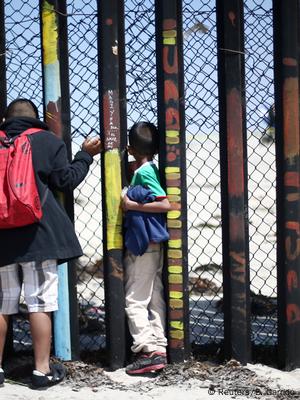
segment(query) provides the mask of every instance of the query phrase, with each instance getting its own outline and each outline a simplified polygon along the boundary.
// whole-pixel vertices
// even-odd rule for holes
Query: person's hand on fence
[[[82,150],[83,150],[90,154],[92,157],[98,154],[102,151],[102,143],[99,137],[95,137],[91,138],[87,137],[89,138],[86,138],[82,145]]]

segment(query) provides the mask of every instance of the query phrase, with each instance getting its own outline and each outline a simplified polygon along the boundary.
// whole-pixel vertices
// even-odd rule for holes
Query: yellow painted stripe
[[[183,322],[181,321],[171,321],[170,324],[171,327],[175,329],[182,330],[183,330]]]
[[[177,31],[175,30],[166,30],[162,32],[164,38],[165,37],[176,37],[177,35]]]
[[[178,144],[180,143],[180,139],[178,138],[169,138],[167,137],[166,139],[166,143],[169,144]]]
[[[182,222],[179,220],[168,220],[167,223],[167,227],[170,228],[181,228],[182,226]]]
[[[105,178],[106,184],[105,188],[106,196],[107,239],[107,246],[108,250],[115,249],[122,249],[123,245],[122,226],[122,213],[120,205],[121,205],[121,163],[119,151],[117,149],[105,152],[104,158],[105,166]]]
[[[176,274],[170,274],[168,277],[168,279],[169,283],[176,284],[181,284],[183,281],[182,275]]]
[[[181,190],[180,188],[172,187],[168,187],[167,190],[167,194],[170,195],[168,194],[173,195],[177,195],[181,194]]]
[[[164,38],[163,40],[163,44],[168,45],[175,45],[176,43],[176,39],[174,38]]]
[[[172,173],[176,173],[180,172],[180,168],[178,167],[166,167],[165,169],[165,173],[167,174]]]
[[[169,273],[174,274],[181,274],[182,272],[182,266],[169,266],[168,269]]]
[[[170,308],[175,309],[179,309],[183,308],[183,300],[179,299],[174,299],[170,298],[169,302]]]
[[[171,248],[175,248],[177,249],[182,247],[182,240],[180,239],[176,239],[172,240],[169,240],[168,242],[168,246]]]
[[[180,250],[175,250],[169,249],[168,252],[168,257],[171,258],[182,258],[182,251]]]
[[[184,339],[184,331],[182,330],[170,330],[170,337],[173,339]]]
[[[176,219],[180,217],[181,216],[181,212],[177,210],[171,210],[173,211],[169,211],[167,214],[167,218],[170,219]]]
[[[180,173],[171,173],[167,175],[168,180],[175,180],[180,179],[180,175],[181,177]]]
[[[46,65],[50,64],[54,64],[58,59],[57,41],[58,37],[58,30],[56,14],[54,10],[54,6],[47,1],[45,1],[42,10],[42,22],[43,26],[42,28],[43,34],[44,62]]]
[[[182,292],[174,291],[170,291],[169,294],[170,298],[175,299],[181,299],[183,297],[183,293]]]
[[[173,195],[168,195],[168,198],[170,202],[180,202],[181,200],[181,196]]]
[[[169,137],[179,137],[179,131],[171,130],[166,130],[166,136]]]

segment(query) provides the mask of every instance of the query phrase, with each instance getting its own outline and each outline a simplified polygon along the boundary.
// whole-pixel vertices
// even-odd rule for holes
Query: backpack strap
[[[43,129],[39,128],[30,128],[26,130],[19,135],[20,136],[30,135],[35,133],[43,131]]]

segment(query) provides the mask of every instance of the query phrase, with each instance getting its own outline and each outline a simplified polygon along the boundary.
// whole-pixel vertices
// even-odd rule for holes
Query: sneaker
[[[4,383],[4,372],[2,368],[0,368],[0,385],[1,387]]]
[[[40,372],[34,369],[31,380],[33,389],[34,388],[43,388],[51,386],[57,384],[63,380],[66,374],[66,372],[64,366],[60,364],[50,364],[50,372],[46,374]]]
[[[166,353],[154,352],[152,353],[140,353],[132,364],[128,365],[125,370],[127,374],[142,374],[157,371],[162,369],[167,365]]]

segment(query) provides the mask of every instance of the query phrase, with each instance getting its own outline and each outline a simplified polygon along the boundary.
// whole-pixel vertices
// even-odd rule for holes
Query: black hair
[[[4,118],[7,119],[12,117],[14,112],[14,108],[16,104],[21,103],[26,103],[32,107],[37,119],[39,119],[39,115],[38,110],[36,106],[30,99],[19,98],[14,100],[7,106],[7,107],[4,114]]]
[[[155,125],[149,122],[136,122],[131,128],[129,132],[129,144],[138,154],[148,156],[153,156],[158,153],[159,143],[159,135],[158,130]]]

